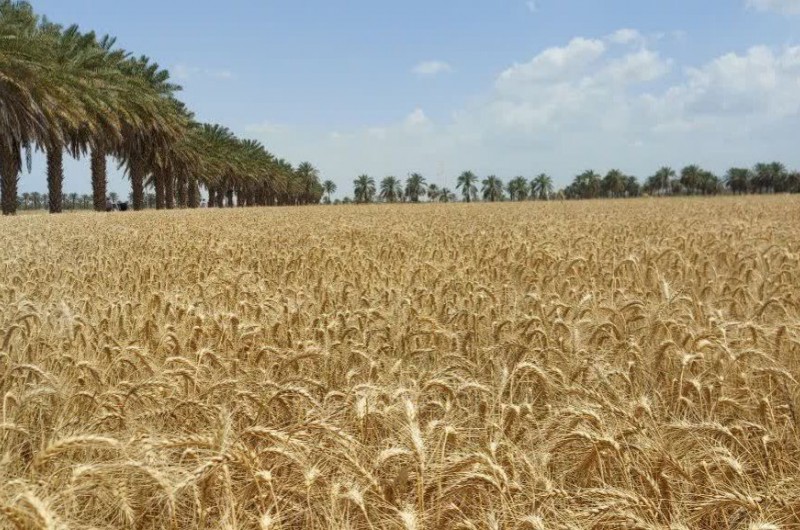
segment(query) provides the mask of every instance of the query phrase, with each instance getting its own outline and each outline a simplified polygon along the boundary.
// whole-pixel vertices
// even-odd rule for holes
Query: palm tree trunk
[[[171,171],[166,171],[164,174],[165,189],[166,201],[166,209],[174,209],[175,205],[175,180],[174,176]]]
[[[91,175],[93,194],[93,202],[94,210],[100,212],[105,211],[106,207],[107,182],[106,161],[105,152],[101,149],[95,147],[91,153]]]
[[[129,166],[132,189],[132,209],[138,211],[144,209],[144,187],[145,169],[143,164],[138,155],[131,156]]]
[[[63,208],[62,198],[63,188],[63,150],[61,146],[47,148],[47,173],[48,191],[50,199],[49,204],[49,209],[50,213],[61,213]]]
[[[154,173],[154,178],[156,205],[156,209],[159,210],[164,209],[165,205],[165,187],[164,172],[158,168]]]
[[[208,207],[216,207],[216,188],[212,186],[208,186]]]
[[[177,206],[180,208],[187,208],[187,179],[185,173],[181,172],[177,177]]]
[[[198,208],[200,203],[200,193],[198,185],[197,180],[193,175],[188,178],[187,201],[189,208]]]
[[[12,215],[16,213],[17,205],[17,191],[19,174],[21,167],[21,162],[18,144],[12,140],[12,146],[6,146],[4,145],[0,147],[0,201],[3,215]]]
[[[230,208],[234,206],[234,202],[233,200],[234,196],[234,192],[232,188],[229,188],[226,192],[225,196],[226,200],[226,206]]]

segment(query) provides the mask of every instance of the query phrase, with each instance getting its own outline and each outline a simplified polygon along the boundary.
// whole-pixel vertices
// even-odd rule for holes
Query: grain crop
[[[257,208],[0,218],[0,528],[263,529],[787,529],[800,527],[800,200],[778,197],[483,204]]]

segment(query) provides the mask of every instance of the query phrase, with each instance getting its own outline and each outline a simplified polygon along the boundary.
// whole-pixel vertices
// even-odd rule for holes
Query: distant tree
[[[703,178],[702,174],[703,170],[697,165],[690,165],[685,167],[681,170],[680,181],[681,184],[688,194],[695,194],[699,191],[701,191]]]
[[[523,201],[527,199],[528,193],[528,183],[525,177],[518,176],[507,182],[506,190],[511,201]]]
[[[671,182],[676,176],[675,170],[667,166],[663,166],[653,176],[648,179],[651,194],[652,193],[661,194],[669,194],[671,189],[670,186]]]
[[[791,193],[800,193],[800,172],[796,171],[787,174],[787,191]]]
[[[345,196],[341,201],[341,203],[345,205],[350,204],[352,204],[353,200],[348,196]]]
[[[441,190],[435,183],[432,183],[427,186],[426,194],[430,202],[434,202],[438,200]]]
[[[627,177],[619,169],[611,169],[602,180],[601,188],[604,196],[611,197],[620,197],[624,195],[627,183]]]
[[[441,189],[439,196],[439,202],[455,202],[457,199],[455,194],[450,189],[445,187]]]
[[[383,178],[380,185],[380,198],[384,201],[390,203],[396,202],[402,199],[403,195],[403,190],[399,179],[393,176],[388,176]]]
[[[337,186],[333,181],[329,180],[325,180],[322,184],[323,191],[327,197],[329,203],[331,202],[331,198],[332,194],[336,192]]]
[[[21,194],[21,207],[24,209],[28,209],[30,204],[31,204],[31,194],[27,192],[25,192]]]
[[[704,170],[700,172],[699,179],[699,189],[702,194],[707,195],[714,195],[719,193],[722,183],[716,175],[709,171]]]
[[[644,183],[641,187],[643,192],[652,195],[659,195],[664,194],[660,184],[659,179],[656,175],[652,175],[647,177]]]
[[[482,191],[484,200],[491,202],[501,201],[503,198],[503,183],[501,179],[494,175],[491,175],[482,181]]]
[[[359,176],[354,182],[354,198],[356,203],[369,203],[373,201],[376,193],[375,180],[371,177],[365,174]]]
[[[413,173],[407,178],[406,183],[405,194],[409,201],[415,203],[419,202],[420,197],[425,194],[426,186],[426,180],[420,173]]]
[[[779,162],[773,162],[771,163],[762,163],[756,164],[753,171],[754,175],[752,180],[755,187],[759,193],[784,192],[788,173],[784,165]]]
[[[588,170],[576,176],[571,184],[564,190],[567,198],[576,198],[591,199],[599,196],[602,189],[602,180],[599,174],[591,170]]]
[[[465,171],[458,177],[457,182],[456,189],[460,190],[465,201],[469,203],[477,198],[477,187],[478,177],[472,171]]]
[[[293,176],[296,181],[296,202],[300,204],[314,204],[319,203],[324,193],[323,187],[320,181],[320,175],[318,169],[309,162],[302,162],[297,168]]]
[[[537,198],[541,200],[547,200],[553,193],[554,187],[552,178],[545,173],[541,173],[532,180],[530,184],[531,194],[531,198]]]
[[[726,174],[724,180],[725,185],[733,194],[744,194],[750,191],[751,188],[752,174],[751,170],[747,168],[739,168],[735,167],[729,169]]]
[[[630,175],[626,177],[625,191],[625,195],[629,197],[639,197],[641,194],[641,186],[635,176]]]

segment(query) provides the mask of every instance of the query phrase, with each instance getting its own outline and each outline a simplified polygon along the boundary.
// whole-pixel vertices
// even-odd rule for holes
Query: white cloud
[[[760,11],[764,11],[771,10],[786,14],[800,14],[800,0],[747,0],[748,7],[754,8]]]
[[[642,35],[638,30],[625,28],[616,31],[607,37],[610,42],[617,44],[626,44],[642,42],[644,39]]]
[[[425,126],[431,123],[427,117],[424,112],[421,108],[417,108],[409,114],[405,119],[404,123],[407,128],[415,128]]]
[[[290,128],[283,124],[274,123],[267,121],[249,125],[244,128],[246,132],[264,135],[270,135],[284,133]]]
[[[216,70],[208,69],[203,71],[207,76],[219,79],[231,79],[235,76],[228,70]]]
[[[446,62],[435,60],[425,61],[417,64],[412,70],[413,73],[424,76],[433,76],[439,74],[452,72],[453,69],[451,65]]]
[[[174,79],[181,81],[185,81],[198,76],[202,76],[215,79],[226,80],[233,79],[234,77],[233,73],[228,70],[222,69],[211,69],[192,66],[183,63],[179,63],[171,67],[170,71]]]
[[[600,58],[606,51],[606,45],[601,40],[592,40],[578,37],[572,40],[565,47],[554,47],[544,50],[527,63],[516,64],[502,72],[496,82],[496,87],[502,91],[509,92],[514,92],[525,89],[529,85],[539,83],[552,83],[573,77],[585,71],[587,67]]]
[[[607,76],[610,80],[620,83],[633,83],[653,81],[668,73],[672,65],[672,61],[662,59],[657,52],[646,49],[638,51],[613,60],[608,63],[603,74]]]
[[[384,127],[371,127],[367,129],[366,133],[368,137],[384,140],[387,135],[388,130]]]
[[[494,84],[472,99],[473,103],[454,112],[449,120],[432,121],[420,107],[394,122],[368,125],[337,133],[271,129],[270,124],[262,125],[270,149],[294,161],[313,159],[326,177],[337,181],[346,194],[355,175],[366,172],[376,176],[419,170],[432,182],[452,187],[454,176],[465,169],[507,176],[545,171],[553,175],[558,185],[564,185],[578,172],[590,166],[601,172],[615,166],[644,178],[663,163],[678,167],[693,162],[720,172],[731,165],[748,165],[760,160],[782,159],[791,167],[800,167],[800,151],[796,150],[794,132],[800,124],[800,47],[772,48],[758,45],[740,53],[727,53],[698,64],[678,64],[659,49],[660,40],[635,38],[640,32],[627,30],[602,39],[578,37],[561,46],[546,48],[526,62],[509,66],[497,75]],[[621,46],[606,45],[620,40]]]
[[[180,63],[173,66],[170,71],[172,76],[176,79],[181,81],[189,79],[193,75],[199,72],[199,68],[190,67],[182,63]]]

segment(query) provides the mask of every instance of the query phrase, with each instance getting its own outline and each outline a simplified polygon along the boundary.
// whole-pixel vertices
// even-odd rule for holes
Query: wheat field
[[[0,392],[0,528],[265,529],[787,529],[800,527],[800,200],[788,196],[739,199],[658,199],[479,205],[417,205],[244,209],[0,218]]]

